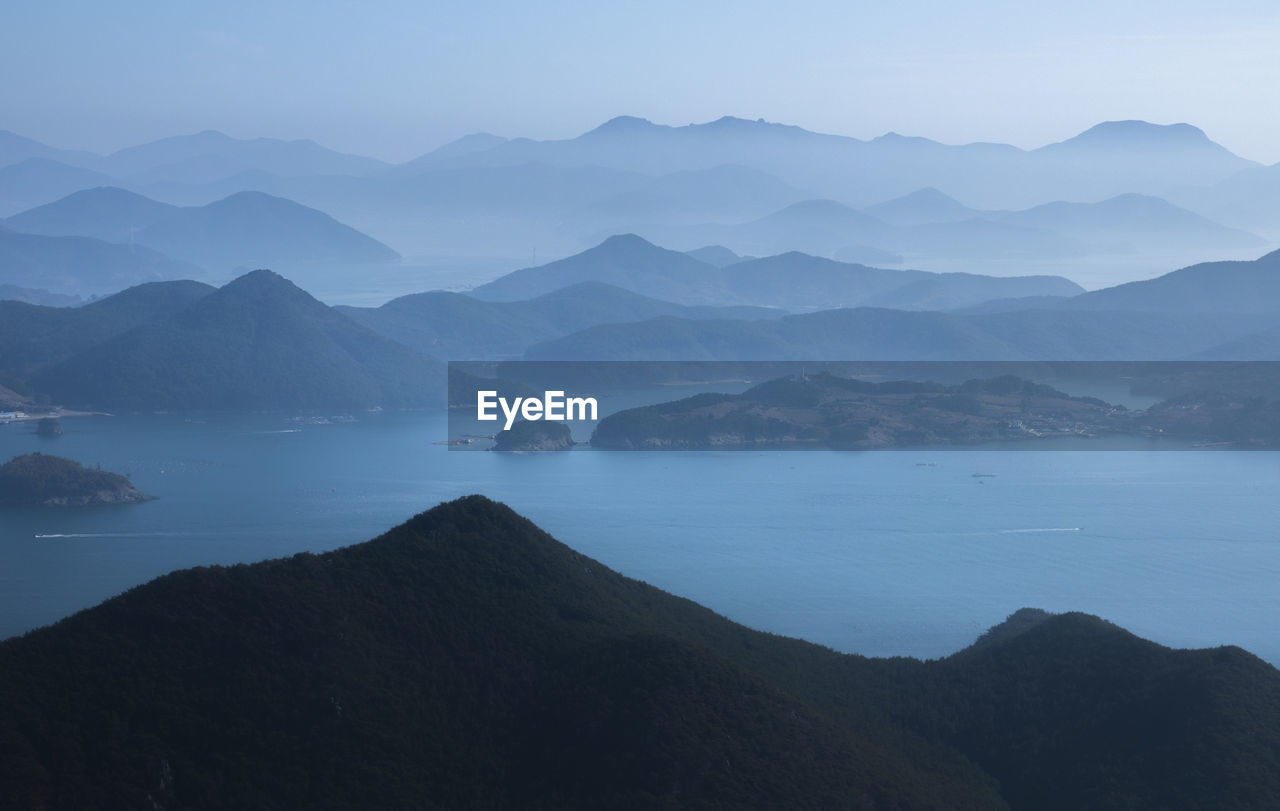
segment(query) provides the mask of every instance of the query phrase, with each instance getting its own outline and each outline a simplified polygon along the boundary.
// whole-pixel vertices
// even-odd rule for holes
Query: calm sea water
[[[1022,606],[1093,612],[1163,644],[1186,648],[1235,643],[1280,664],[1280,454],[1235,452],[1011,451],[612,453],[586,451],[534,455],[452,452],[432,442],[445,437],[445,421],[436,416],[383,414],[347,423],[298,425],[277,416],[238,416],[192,421],[177,417],[89,417],[64,420],[66,436],[44,441],[19,424],[0,426],[0,459],[38,449],[129,474],[136,485],[160,499],[140,505],[76,510],[32,509],[0,512],[0,637],[46,624],[177,567],[261,560],[305,550],[320,551],[368,539],[445,499],[480,492],[510,505],[574,548],[630,576],[695,600],[747,625],[869,655],[941,656],[965,646],[980,632]]]

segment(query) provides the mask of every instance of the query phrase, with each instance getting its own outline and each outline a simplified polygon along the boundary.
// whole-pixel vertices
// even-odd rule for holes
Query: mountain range
[[[527,300],[506,302],[490,302],[460,293],[434,291],[396,298],[377,308],[339,306],[334,309],[368,327],[413,349],[452,360],[520,358],[529,346],[602,324],[636,322],[667,315],[694,320],[718,318],[766,319],[779,317],[785,313],[777,308],[686,306],[643,296],[606,283],[585,280]]]
[[[860,255],[870,264],[896,264],[904,261],[1011,259],[1043,260],[1116,254],[1177,255],[1182,252],[1231,251],[1262,248],[1267,242],[1254,234],[1225,227],[1156,197],[1128,193],[1094,203],[1049,203],[1019,211],[981,211],[969,208],[936,189],[928,188],[861,210],[830,200],[805,200],[757,219],[737,224],[654,226],[644,229],[661,243],[681,247],[720,243],[742,253],[769,254],[795,250],[833,258]]]
[[[529,298],[584,281],[602,281],[647,296],[687,304],[776,306],[786,309],[817,309],[873,303],[878,296],[891,297],[901,308],[958,307],[1008,296],[1004,291],[1022,290],[1021,295],[1069,296],[1082,291],[1078,285],[1059,277],[990,277],[882,269],[838,262],[795,252],[718,267],[683,253],[660,248],[637,235],[617,235],[582,253],[543,266],[518,270],[473,289],[472,295],[485,300],[510,301]]]
[[[870,659],[747,629],[694,604],[618,574],[558,542],[504,506],[473,495],[439,506],[369,542],[319,555],[174,572],[46,628],[0,643],[0,793],[15,807],[285,807],[546,808],[721,807],[985,809],[1271,808],[1279,801],[1280,672],[1240,648],[1171,651],[1092,616],[1021,610],[958,653],[940,660]]]
[[[81,308],[69,309],[0,302],[6,320],[0,330],[0,381],[21,393],[39,393],[62,405],[117,411],[348,410],[380,407],[425,408],[435,404],[443,392],[444,368],[440,362],[372,332],[320,302],[271,271],[258,270],[217,289],[193,282],[144,285]]]
[[[557,141],[507,140],[485,149],[418,159],[413,166],[490,166],[538,163],[563,166],[595,165],[646,173],[704,169],[729,163],[758,168],[800,188],[840,200],[852,190],[860,197],[847,202],[868,205],[932,185],[987,208],[1022,207],[1058,199],[1099,199],[1127,192],[1157,194],[1181,183],[1196,185],[1217,181],[1256,164],[1236,156],[1207,138],[1201,130],[1186,124],[1162,126],[1140,121],[1108,121],[1065,141],[1029,151],[998,144],[945,145],[928,139],[891,133],[869,140],[815,133],[793,126],[728,117],[704,124],[670,127],[623,115],[573,139]]]
[[[396,166],[325,149],[309,141],[239,140],[213,131],[165,139],[102,156],[53,149],[10,134],[0,142],[0,216],[10,216],[94,186],[114,185],[170,204],[197,208],[244,191],[257,191],[319,210],[408,256],[479,263],[527,261],[530,255],[568,256],[615,233],[633,232],[680,250],[720,243],[739,253],[766,255],[795,250],[870,265],[911,264],[973,273],[1098,275],[1107,283],[1150,275],[1154,269],[1216,258],[1241,258],[1263,247],[1253,230],[1270,237],[1280,201],[1280,174],[1233,155],[1193,126],[1126,121],[1105,122],[1073,138],[1030,151],[997,144],[950,145],[891,133],[871,140],[813,133],[797,127],[733,118],[675,128],[621,116],[575,138],[547,142],[478,133]]]
[[[127,287],[153,281],[198,278],[206,275],[202,268],[167,256],[144,245],[111,243],[96,239],[77,236],[56,237],[16,232],[0,224],[0,282],[41,292],[81,295],[112,293]]]
[[[8,218],[4,224],[15,231],[57,237],[86,236],[109,242],[150,246],[165,254],[221,274],[236,268],[295,265],[310,263],[386,263],[399,257],[388,247],[314,209],[258,192],[240,192],[200,207],[176,207],[115,187],[99,187],[79,192]]]
[[[1061,279],[1003,278],[874,269],[794,253],[718,266],[623,235],[570,259],[515,272],[473,295],[436,291],[397,298],[378,308],[327,307],[275,273],[256,270],[219,290],[191,281],[146,284],[80,307],[52,307],[0,301],[0,384],[25,397],[40,395],[64,405],[113,410],[280,410],[428,406],[444,385],[442,364],[432,359],[631,360],[1280,360],[1280,332],[1276,328],[1280,251],[1249,262],[1212,263],[1185,268],[1151,280],[1085,293]],[[654,298],[601,280],[609,280],[687,300],[753,300],[840,305],[842,295],[855,305],[790,314],[778,307],[710,306]],[[1003,298],[1011,289],[1061,287],[1066,294]],[[741,259],[720,248],[714,256]]]
[[[1095,360],[1280,359],[1280,345],[1274,344],[1273,315],[1248,318],[1225,314],[1193,318],[1162,313],[1043,311],[1027,310],[979,316],[924,311],[916,312],[874,308],[855,308],[794,315],[767,322],[731,320],[693,321],[669,317],[633,324],[602,325],[530,347],[524,356],[531,360],[898,360]],[[1248,355],[1236,357],[1224,353],[1242,339],[1251,341]]]
[[[77,307],[40,306],[16,301],[0,301],[0,374],[11,380],[24,380],[41,368],[67,359],[98,344],[153,321],[173,317],[215,289],[205,284],[192,281],[171,281],[138,285],[111,296]]]

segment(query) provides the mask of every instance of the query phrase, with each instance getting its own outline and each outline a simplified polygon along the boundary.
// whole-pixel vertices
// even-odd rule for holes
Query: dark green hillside
[[[593,447],[619,450],[668,449],[828,448],[856,450],[897,447],[977,444],[991,442],[1034,442],[1045,437],[1109,435],[1137,431],[1126,412],[1091,397],[1070,397],[1061,391],[1011,375],[967,381],[959,386],[907,380],[871,382],[823,373],[775,378],[735,395],[707,393],[675,401],[623,410],[609,415],[599,422],[590,440]]]
[[[965,651],[939,661],[868,659],[746,629],[691,603],[622,576],[570,550],[503,506],[474,495],[438,507],[370,542],[320,555],[173,573],[52,626],[0,644],[0,804],[7,808],[626,808],[1271,809],[1280,801],[1280,672],[1236,648],[1172,652],[1093,617],[1020,612]]]
[[[144,324],[171,317],[215,289],[195,281],[172,281],[143,284],[80,307],[46,307],[11,301],[0,301],[0,378],[25,378],[41,367],[63,359]]]
[[[690,603],[626,578],[566,548],[503,506],[473,496],[437,508],[369,543],[318,556],[174,573],[46,629],[0,645],[0,794],[14,807],[93,809],[157,804],[172,808],[1002,808],[992,781],[960,757],[874,719],[847,680],[838,696],[820,682],[792,690],[791,673],[844,658],[818,647],[749,631]]]
[[[1276,807],[1280,800],[1280,676],[1274,668],[1237,647],[1175,652],[1094,617],[1078,613],[1051,615],[1023,610],[971,648],[929,666],[930,706],[915,705],[896,684],[886,685],[887,702],[900,707],[914,725],[957,747],[1000,780],[1005,798],[1016,808],[1052,809],[1109,808],[1168,809],[1178,808],[1233,809]]]
[[[443,381],[441,364],[361,327],[272,272],[259,269],[236,280],[167,319],[146,324],[91,347],[32,376],[34,386],[62,404],[113,410],[261,410],[317,408],[422,407],[435,406]]]

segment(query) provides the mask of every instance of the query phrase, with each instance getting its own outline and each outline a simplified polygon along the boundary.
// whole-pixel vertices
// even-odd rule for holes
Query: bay
[[[44,625],[166,572],[190,566],[247,562],[362,542],[444,500],[478,492],[508,504],[572,547],[626,574],[693,600],[755,628],[803,638],[847,652],[932,658],[953,652],[1021,606],[1092,612],[1162,644],[1192,648],[1234,643],[1280,665],[1280,639],[1273,628],[1280,604],[1280,455],[1266,452],[930,450],[886,452],[573,452],[523,455],[451,451],[438,443],[449,429],[439,415],[382,413],[297,421],[276,415],[79,417],[65,419],[66,436],[42,440],[25,424],[0,425],[0,459],[39,450],[126,474],[157,501],[111,508],[6,510],[0,514],[0,638]]]

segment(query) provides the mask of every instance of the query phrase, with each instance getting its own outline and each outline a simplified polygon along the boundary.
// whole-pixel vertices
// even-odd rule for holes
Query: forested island
[[[1280,401],[1261,396],[1203,392],[1188,393],[1139,412],[1092,397],[1069,395],[1051,387],[1010,375],[952,385],[908,380],[873,382],[824,374],[801,374],[768,381],[737,395],[707,393],[676,401],[621,411],[601,420],[591,438],[592,447],[607,449],[690,449],[813,448],[861,450],[929,446],[970,446],[991,443],[1025,442],[1066,437],[1089,439],[1110,436],[1169,438],[1185,445],[1269,448],[1280,445]]]
[[[155,498],[138,490],[126,477],[119,474],[88,468],[71,459],[38,453],[32,453],[16,457],[0,467],[0,505],[85,506],[89,505],[139,503]]]
[[[869,382],[822,373],[778,378],[736,395],[704,394],[678,401],[619,412],[601,420],[591,440],[593,446],[608,449],[688,449],[770,447],[867,449],[925,445],[963,445],[1058,436],[1090,436],[1120,432],[1130,424],[1125,409],[1093,398],[1071,396],[1050,387],[1010,376],[951,385],[917,381]]]

